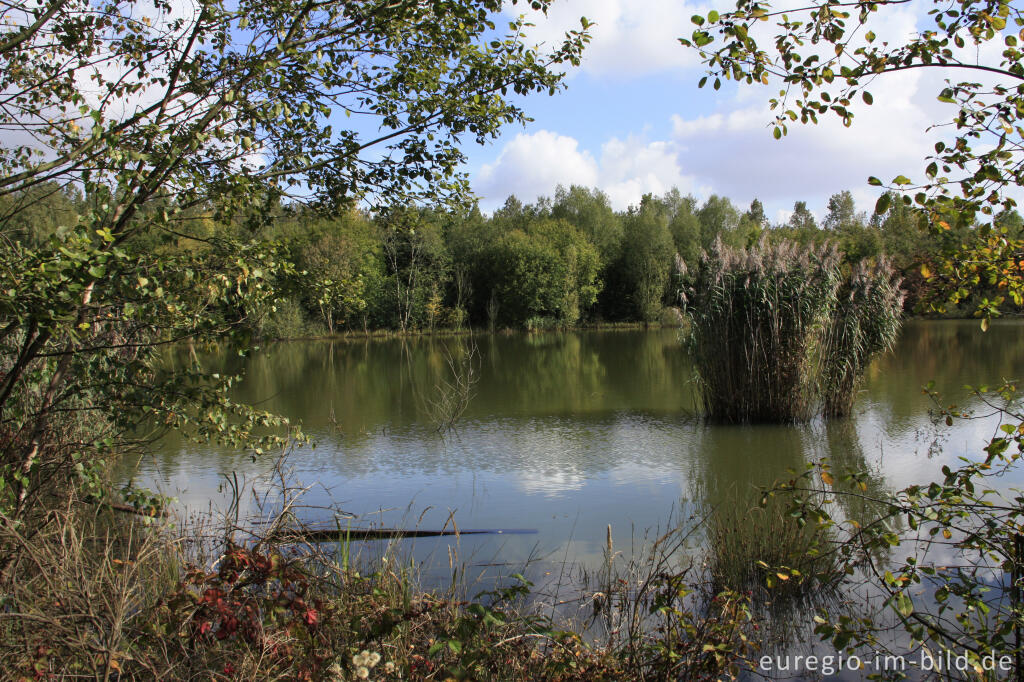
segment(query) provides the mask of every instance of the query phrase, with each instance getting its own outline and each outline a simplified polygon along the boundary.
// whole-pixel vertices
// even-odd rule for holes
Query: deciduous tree
[[[18,518],[46,484],[73,479],[120,445],[140,419],[259,448],[252,435],[275,420],[229,401],[224,377],[201,380],[199,362],[177,374],[159,367],[157,347],[179,339],[218,338],[239,330],[240,312],[273,299],[272,275],[289,267],[275,246],[186,231],[198,208],[221,225],[240,215],[254,228],[287,196],[322,206],[451,199],[462,196],[466,183],[457,171],[462,140],[486,141],[507,123],[526,120],[515,96],[561,88],[561,65],[577,63],[586,38],[585,26],[547,53],[525,44],[522,20],[498,29],[500,0],[327,0],[196,0],[179,4],[155,0],[52,0],[36,4],[6,3],[0,8],[0,199],[20,198],[51,183],[82,190],[90,204],[41,246],[3,240],[0,253],[0,513]],[[139,237],[157,232],[199,244],[174,256],[141,247]],[[81,415],[94,415],[103,430],[78,432],[56,444],[60,418],[84,425]]]

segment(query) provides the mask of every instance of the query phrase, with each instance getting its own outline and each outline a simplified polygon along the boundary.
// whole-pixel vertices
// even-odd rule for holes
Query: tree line
[[[728,198],[714,194],[703,201],[674,189],[660,196],[648,195],[625,211],[615,211],[602,190],[573,185],[528,205],[512,195],[489,217],[475,205],[460,209],[400,205],[371,212],[351,207],[324,212],[304,205],[256,202],[249,211],[226,221],[208,206],[180,212],[179,229],[142,233],[133,239],[138,249],[171,255],[201,251],[216,239],[256,239],[280,244],[295,267],[272,278],[277,300],[256,309],[224,312],[234,317],[244,316],[259,337],[289,337],[358,330],[426,331],[474,328],[553,328],[600,322],[656,323],[675,319],[668,309],[678,303],[678,292],[700,258],[716,241],[733,248],[749,247],[763,238],[775,244],[784,239],[804,245],[834,242],[849,264],[886,255],[903,278],[909,309],[918,306],[927,292],[921,269],[941,254],[942,236],[935,235],[920,212],[900,201],[890,201],[884,213],[859,213],[849,190],[832,195],[820,225],[804,201],[797,201],[788,222],[773,224],[756,198],[745,211]],[[39,246],[90,209],[93,200],[68,189],[48,184],[5,198],[0,210],[8,236]],[[1024,221],[1014,210],[1000,215],[995,222],[1003,229],[1019,235]]]

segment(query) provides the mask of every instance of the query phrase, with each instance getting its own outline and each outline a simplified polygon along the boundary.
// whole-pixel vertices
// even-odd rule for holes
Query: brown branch
[[[54,16],[70,0],[56,0],[37,20],[30,25],[25,27],[10,38],[0,44],[0,54],[16,48],[21,44],[29,39],[38,32],[40,28]]]

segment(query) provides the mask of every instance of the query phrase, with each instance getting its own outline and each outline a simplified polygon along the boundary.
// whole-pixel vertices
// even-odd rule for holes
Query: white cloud
[[[818,125],[788,124],[788,135],[777,142],[770,133],[774,114],[767,105],[769,93],[762,89],[763,98],[754,104],[739,100],[732,102],[736,109],[690,118],[673,116],[673,138],[680,147],[680,165],[720,193],[740,200],[757,196],[764,201],[787,202],[802,198],[819,207],[828,195],[844,189],[856,189],[860,208],[867,210],[874,194],[866,188],[866,179],[871,175],[887,180],[901,174],[920,175],[935,138],[926,131],[929,124],[944,117],[918,102],[918,94],[932,99],[935,91],[930,84],[923,86],[919,71],[888,75],[871,86],[877,104],[857,106],[852,124],[848,129],[835,114],[820,116]]]
[[[533,201],[540,196],[550,196],[558,184],[566,186],[574,184],[602,188],[615,208],[622,209],[637,203],[645,193],[661,194],[676,186],[685,192],[694,190],[694,180],[680,170],[675,145],[670,141],[647,142],[641,137],[632,135],[623,140],[611,138],[602,145],[599,161],[587,150],[581,150],[575,138],[543,130],[530,134],[520,133],[504,147],[495,161],[482,167],[474,182],[474,188],[481,197],[485,208],[494,208],[512,194],[525,201]]]
[[[662,194],[674,187],[686,190],[692,189],[694,178],[684,175],[679,165],[675,148],[671,143],[662,141],[646,143],[640,138],[631,136],[623,140],[612,138],[602,146],[600,187],[608,194],[613,206],[621,209],[638,202],[645,193]]]
[[[875,106],[860,105],[849,129],[835,116],[821,116],[818,125],[790,124],[788,136],[776,141],[770,132],[773,113],[767,105],[768,93],[753,102],[746,97],[729,99],[717,113],[693,117],[673,116],[671,139],[652,141],[637,135],[607,139],[595,153],[582,148],[576,138],[547,130],[517,135],[491,164],[483,166],[474,183],[487,208],[499,205],[510,193],[527,202],[552,193],[557,185],[580,184],[605,190],[618,210],[636,203],[645,192],[660,194],[674,187],[701,197],[714,191],[744,205],[756,196],[766,203],[771,211],[790,208],[794,200],[803,199],[820,214],[829,195],[844,189],[852,189],[860,210],[871,210],[877,192],[865,184],[871,174],[886,180],[901,174],[919,177],[936,135],[926,131],[929,124],[949,115],[949,111],[936,113],[934,100],[935,84],[926,81],[919,71],[888,75],[874,84]]]
[[[771,214],[786,217],[795,200],[804,200],[821,217],[828,196],[844,189],[852,190],[859,210],[871,211],[878,191],[865,183],[870,175],[887,181],[901,174],[920,180],[934,141],[950,134],[950,128],[927,129],[950,121],[958,109],[935,99],[950,71],[922,69],[888,74],[864,84],[876,103],[871,107],[858,100],[852,106],[855,116],[849,129],[832,113],[819,116],[819,124],[789,123],[787,136],[777,142],[772,135],[773,112],[767,101],[778,93],[779,85],[729,87],[716,93],[709,89],[674,92],[681,112],[672,117],[672,131],[654,140],[636,134],[607,138],[601,146],[585,149],[561,131],[518,135],[477,178],[477,188],[495,202],[514,192],[525,200],[552,193],[556,184],[589,184],[607,192],[619,209],[637,201],[644,192],[660,193],[674,186],[703,198],[712,192],[726,196],[743,205],[758,196]],[[597,23],[582,69],[603,86],[611,80],[661,73],[687,73],[697,79],[694,51],[683,48],[676,39],[691,32],[690,16],[731,2],[688,3],[657,0],[640,3],[621,0],[561,0],[553,4],[547,20],[539,21],[531,36],[553,43],[584,14]],[[876,43],[900,44],[934,23],[919,6],[910,4],[886,9],[872,25]],[[1001,45],[996,41],[960,52],[964,61],[998,62]],[[586,111],[595,110],[584,83],[578,83],[564,97]],[[770,45],[776,22],[764,22],[755,28],[761,44]],[[645,130],[643,101],[637,101],[633,131]],[[565,133],[592,140],[597,118],[588,121],[586,134],[566,129]],[[803,48],[802,55],[830,47],[824,43]],[[622,130],[621,108],[617,110],[616,130]],[[663,98],[670,95],[652,90],[650,98]],[[852,40],[864,40],[862,30]],[[781,0],[780,7],[798,0]],[[573,101],[577,87],[582,98]]]
[[[782,225],[787,224],[795,211],[784,209],[780,209],[776,211],[775,216],[774,224],[778,225]]]
[[[526,15],[537,25],[529,31],[529,40],[545,43],[549,48],[560,44],[566,31],[579,29],[581,16],[596,24],[590,30],[592,40],[585,50],[581,70],[600,75],[635,76],[693,67],[700,63],[695,52],[683,49],[678,42],[679,37],[692,31],[691,15],[707,12],[708,4],[667,1],[660,2],[619,0],[562,0],[552,5],[545,16],[535,12]],[[522,10],[519,5],[506,7],[507,14],[515,16]],[[713,3],[728,6],[728,2]]]
[[[499,203],[512,193],[522,199],[531,200],[541,195],[550,194],[557,184],[577,184],[594,187],[598,181],[597,163],[589,153],[578,149],[577,139],[542,130],[532,134],[520,133],[506,145],[494,163],[482,166],[475,183],[477,191],[486,204]]]

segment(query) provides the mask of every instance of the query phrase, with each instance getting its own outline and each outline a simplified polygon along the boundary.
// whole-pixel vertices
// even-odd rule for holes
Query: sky
[[[755,197],[761,200],[770,221],[786,222],[796,200],[803,200],[821,220],[830,195],[850,189],[860,210],[871,212],[879,191],[866,183],[870,175],[887,181],[901,174],[919,180],[935,141],[948,133],[928,127],[950,121],[957,109],[936,100],[947,74],[940,69],[916,69],[885,75],[870,85],[875,105],[858,104],[852,126],[845,129],[837,116],[823,116],[818,125],[791,124],[787,136],[775,141],[769,99],[778,92],[779,84],[749,86],[726,82],[720,91],[696,86],[706,71],[695,50],[681,46],[678,39],[693,32],[692,15],[735,8],[734,0],[556,0],[546,15],[530,11],[523,0],[514,6],[506,0],[505,13],[509,21],[525,10],[534,25],[527,40],[551,47],[561,44],[566,31],[579,29],[581,15],[594,23],[581,65],[566,72],[566,89],[551,96],[535,95],[513,99],[535,120],[525,126],[507,126],[499,138],[484,146],[465,142],[466,171],[484,212],[492,212],[513,194],[526,203],[554,193],[558,185],[578,184],[602,190],[619,211],[638,203],[645,193],[661,194],[674,187],[703,201],[713,193],[726,196],[745,209]],[[879,9],[871,26],[879,42],[900,43],[934,25],[926,13],[934,3],[916,0]],[[995,40],[958,57],[998,64],[1002,41]],[[755,37],[767,46],[775,30],[775,22],[759,22]],[[176,12],[195,12],[194,0],[172,0]],[[802,0],[774,0],[773,9],[804,6]]]
[[[567,89],[552,97],[532,96],[521,101],[533,123],[507,128],[499,139],[486,146],[466,145],[467,171],[484,212],[495,210],[511,193],[527,203],[553,194],[557,185],[579,184],[604,190],[615,209],[625,209],[649,192],[661,194],[674,186],[703,200],[712,194],[726,195],[744,209],[754,197],[763,201],[770,220],[785,221],[796,200],[803,200],[822,219],[829,196],[844,189],[853,192],[859,210],[871,211],[879,190],[868,185],[867,178],[921,177],[926,158],[937,138],[928,125],[949,120],[953,112],[935,99],[942,85],[941,74],[919,69],[885,76],[871,85],[874,106],[858,106],[852,127],[844,128],[838,117],[823,117],[817,126],[790,125],[788,135],[778,142],[773,136],[768,102],[779,86],[739,86],[728,82],[720,91],[696,86],[705,69],[694,51],[679,45],[678,38],[692,33],[691,15],[707,13],[713,6],[670,0],[556,0],[547,17],[534,13],[531,39],[553,45],[566,30],[578,28],[581,15],[596,23],[581,66],[567,73]],[[917,2],[885,10],[884,21],[874,28],[880,40],[902,41],[927,26],[924,13],[931,3]],[[522,11],[522,3],[506,10],[511,18]],[[718,10],[735,5],[716,3]]]

